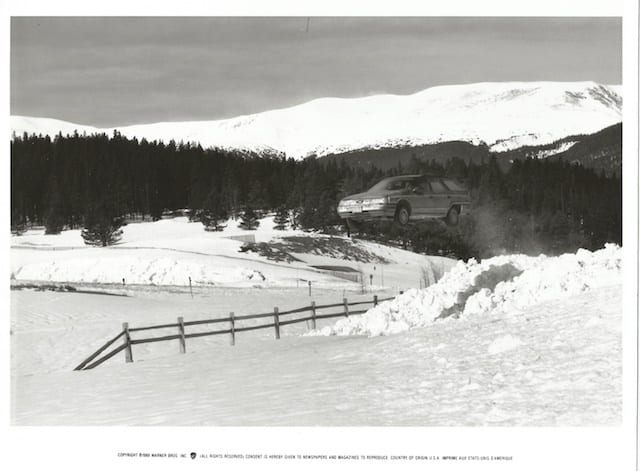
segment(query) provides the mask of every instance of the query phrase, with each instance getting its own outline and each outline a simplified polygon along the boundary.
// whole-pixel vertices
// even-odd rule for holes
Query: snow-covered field
[[[69,230],[57,235],[44,235],[44,230],[31,230],[21,236],[12,237],[11,267],[12,279],[19,281],[37,281],[122,284],[123,278],[126,285],[188,286],[190,277],[193,286],[208,287],[299,287],[311,280],[313,287],[360,290],[361,286],[329,275],[323,270],[314,269],[309,265],[332,265],[345,266],[364,273],[368,287],[370,283],[369,275],[373,275],[373,287],[378,290],[388,288],[396,291],[420,286],[422,267],[442,274],[455,262],[441,257],[427,257],[373,243],[359,241],[352,244],[366,252],[394,262],[385,264],[331,257],[310,249],[307,253],[293,253],[298,260],[290,263],[273,261],[252,252],[239,252],[243,242],[231,237],[252,237],[257,242],[269,242],[275,238],[296,236],[319,239],[324,236],[307,234],[300,231],[278,231],[273,229],[273,217],[265,217],[255,232],[237,229],[238,221],[229,221],[222,232],[205,232],[201,223],[189,223],[185,217],[147,223],[133,223],[124,227],[121,243],[108,248],[91,248],[85,245],[79,230]]]
[[[74,372],[63,369],[45,372],[14,371],[12,385],[12,423],[23,425],[320,425],[402,425],[425,426],[448,425],[617,425],[621,423],[621,393],[620,288],[615,285],[558,301],[547,302],[522,310],[517,318],[493,315],[483,319],[453,319],[392,336],[365,337],[361,336],[321,337],[286,336],[278,340],[263,338],[241,339],[234,348],[226,344],[180,355],[175,344],[164,356],[126,364],[119,358],[90,371]],[[56,347],[79,354],[81,350],[58,342],[41,348],[56,356]],[[28,346],[15,341],[11,348],[25,350]]]
[[[11,268],[15,284],[72,282],[86,293],[25,289],[11,291],[11,422],[15,425],[409,425],[620,425],[622,420],[621,274],[622,250],[614,246],[555,257],[502,256],[480,262],[462,263],[362,242],[356,245],[392,263],[340,260],[325,254],[293,254],[301,261],[280,263],[249,252],[238,252],[241,242],[227,238],[241,233],[229,225],[223,233],[205,233],[200,225],[178,219],[127,225],[120,248],[84,248],[77,230],[50,237],[36,231],[12,238]],[[395,295],[401,289],[418,288],[423,267],[429,266],[433,284],[425,289],[412,289],[360,316],[320,322],[316,331],[309,331],[304,323],[283,327],[281,339],[275,340],[271,329],[238,333],[234,347],[226,335],[187,340],[187,354],[179,354],[177,340],[133,346],[134,363],[126,363],[121,354],[90,371],[71,371],[81,361],[120,330],[122,321],[135,326],[174,322],[178,315],[191,320],[271,311],[274,305],[282,310],[307,305],[312,298],[319,304]],[[374,274],[373,288],[335,277],[307,265],[346,265]],[[280,235],[265,219],[253,235],[259,243]],[[192,295],[184,279],[191,276],[196,286]],[[312,297],[301,280],[313,280]],[[380,271],[384,265],[384,287]]]

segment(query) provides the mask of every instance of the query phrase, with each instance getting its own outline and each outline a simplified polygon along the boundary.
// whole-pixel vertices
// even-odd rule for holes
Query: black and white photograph
[[[637,383],[623,356],[638,349],[624,318],[637,318],[636,306],[625,303],[637,288],[637,232],[625,232],[638,221],[626,213],[637,201],[637,158],[623,144],[628,106],[637,112],[637,92],[629,97],[623,83],[623,9],[616,15],[506,16],[492,15],[253,15],[135,16],[14,14],[9,17],[9,142],[7,153],[8,287],[9,426],[18,430],[82,428],[221,430],[301,431],[402,430],[501,430],[630,430],[628,382]],[[317,444],[290,453],[248,442],[233,456],[211,443],[209,449],[120,447],[116,463],[141,464],[155,451],[159,459],[206,462],[215,468],[241,457],[253,464],[306,460],[327,467],[333,459],[377,466],[410,460],[417,466],[452,467],[446,460],[477,460],[493,468],[526,469],[508,449],[487,448],[486,456],[464,457],[464,448],[418,448],[397,456],[375,443],[335,456]]]

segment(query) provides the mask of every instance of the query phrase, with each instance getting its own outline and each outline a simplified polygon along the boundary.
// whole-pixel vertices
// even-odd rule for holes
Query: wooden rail
[[[279,340],[282,327],[304,322],[311,323],[311,328],[315,330],[317,320],[364,314],[368,309],[350,310],[351,306],[371,305],[375,306],[380,302],[389,300],[394,298],[378,299],[377,295],[370,301],[361,301],[349,303],[345,297],[341,303],[321,305],[316,305],[314,301],[308,306],[284,311],[280,311],[278,307],[274,308],[273,312],[237,316],[232,311],[228,317],[191,321],[186,321],[180,316],[175,323],[138,327],[130,327],[124,322],[122,331],[110,340],[77,366],[74,370],[87,370],[92,369],[124,350],[126,362],[133,362],[132,346],[141,344],[175,340],[179,340],[179,353],[186,353],[186,339],[218,335],[230,335],[230,344],[235,345],[237,333],[263,329],[274,329],[275,338]],[[172,328],[178,329],[176,334],[145,338],[131,338],[131,333]],[[226,323],[230,328],[198,332],[186,333],[186,327],[218,323]],[[269,319],[273,322],[257,325],[239,326],[238,322],[256,319]],[[282,317],[308,312],[308,316],[282,320]],[[317,310],[340,308],[339,312],[319,314]],[[124,338],[124,342],[110,351],[105,353],[119,338]]]

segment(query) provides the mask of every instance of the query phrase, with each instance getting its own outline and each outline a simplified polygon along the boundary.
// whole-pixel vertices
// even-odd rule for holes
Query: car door
[[[432,192],[428,180],[421,179],[414,182],[414,188],[412,192],[411,202],[412,206],[412,218],[421,219],[428,217],[431,212],[431,207],[432,201],[431,196]]]
[[[451,193],[438,177],[430,180],[430,187],[431,191],[430,196],[430,215],[434,217],[441,217],[446,216],[447,213],[451,204]]]
[[[411,208],[410,218],[414,218],[416,214],[419,214],[420,203],[416,189],[418,184],[414,178],[407,178],[406,180],[398,181],[397,183],[398,187],[397,192],[393,197],[392,201],[395,203],[400,201],[404,201],[408,202]]]

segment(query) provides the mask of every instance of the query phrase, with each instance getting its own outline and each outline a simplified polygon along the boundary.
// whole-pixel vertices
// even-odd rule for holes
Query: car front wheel
[[[397,208],[395,215],[395,221],[401,226],[405,226],[408,224],[410,215],[410,211],[407,205],[402,205]]]

